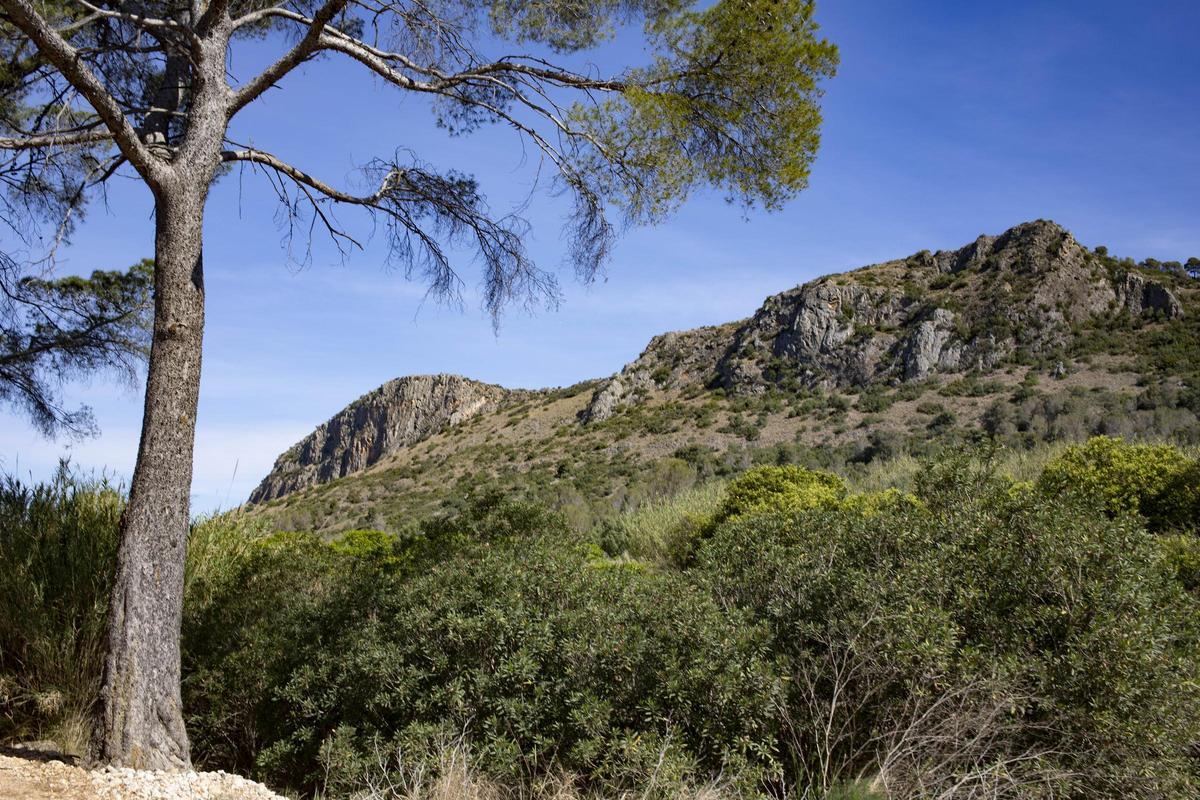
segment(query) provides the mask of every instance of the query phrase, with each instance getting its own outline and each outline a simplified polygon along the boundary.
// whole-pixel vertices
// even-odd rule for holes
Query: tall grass
[[[622,555],[663,566],[672,564],[678,554],[677,549],[695,528],[709,519],[721,504],[728,481],[714,480],[643,504],[632,510],[622,512],[600,522],[598,539],[611,555]],[[902,453],[892,458],[876,460],[841,471],[848,487],[852,492],[869,494],[894,489],[904,492],[911,492],[919,475],[928,467],[929,459]],[[989,459],[996,474],[1016,481],[1035,482],[1049,462],[1062,455],[1072,442],[1041,443],[1032,448],[998,447],[993,450],[980,450],[980,457]],[[1171,444],[1190,458],[1200,460],[1200,446],[1179,444],[1171,441],[1137,438],[1138,443]]]
[[[189,535],[185,575],[185,591],[186,603],[207,604],[214,587],[249,555],[255,541],[270,533],[266,520],[251,520],[237,510],[200,518],[194,522]]]
[[[89,739],[92,713],[102,672],[104,627],[114,571],[120,519],[125,499],[122,488],[102,478],[87,478],[71,472],[64,463],[49,482],[28,486],[11,476],[0,477],[0,743],[37,739],[54,741],[64,753],[82,755]],[[200,601],[219,575],[243,558],[251,542],[264,531],[235,513],[199,520],[191,529],[185,578],[190,601]]]
[[[711,481],[684,490],[667,498],[647,503],[603,522],[600,537],[605,547],[614,555],[625,554],[636,559],[658,564],[669,564],[677,554],[677,550],[694,525],[700,524],[710,518],[720,505],[725,489],[725,481]]]
[[[847,471],[846,475],[847,483],[853,491],[867,493],[896,489],[902,491],[911,491],[915,481],[927,464],[927,460],[908,454],[902,454],[886,460],[876,460]],[[1047,463],[1060,455],[1069,446],[1069,442],[1040,444],[1031,449],[999,447],[989,453],[983,453],[991,458],[996,474],[1020,481],[1033,481],[1039,476]]]
[[[0,642],[0,740],[52,739],[66,752],[80,753],[87,742],[90,713],[97,693],[103,658],[103,629],[114,564],[119,520],[124,503],[120,489],[101,479],[83,479],[70,473],[64,465],[50,482],[29,487],[8,476],[0,481]]]
[[[480,770],[466,741],[438,741],[430,750],[413,756],[402,751],[381,754],[351,787],[339,787],[327,796],[350,796],[358,800],[740,800],[745,796],[744,787],[719,780],[697,783],[667,767],[672,762],[665,750],[658,762],[661,768],[654,768],[619,786],[601,784],[583,788],[586,784],[577,776],[559,771],[552,771],[529,782],[501,782]],[[877,800],[875,795],[835,795],[828,800]]]

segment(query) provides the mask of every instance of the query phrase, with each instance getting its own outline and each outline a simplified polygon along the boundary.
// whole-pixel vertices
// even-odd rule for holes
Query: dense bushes
[[[759,514],[727,525],[702,547],[699,562],[723,602],[748,611],[770,627],[772,651],[783,659],[790,680],[782,735],[799,781],[825,789],[844,779],[869,773],[892,797],[932,796],[953,783],[989,796],[1120,797],[1192,797],[1198,788],[1188,746],[1200,736],[1200,693],[1197,688],[1196,607],[1175,581],[1161,550],[1130,516],[1112,520],[1084,505],[1017,489],[960,459],[941,466],[922,480],[918,503],[899,501],[883,512],[865,516],[836,505],[803,513]]]
[[[1200,464],[1170,445],[1129,444],[1115,438],[1097,437],[1082,445],[1068,447],[1060,457],[1047,464],[1038,482],[1039,488],[1056,495],[1079,493],[1090,495],[1098,499],[1109,514],[1128,512],[1142,514],[1151,530],[1160,531],[1195,528],[1200,522]]]
[[[630,562],[611,561],[570,538],[561,524],[531,513],[537,528],[463,545],[459,552],[426,562],[416,572],[393,571],[371,554],[324,546],[309,536],[269,540],[207,605],[188,616],[186,701],[197,748],[217,763],[255,772],[278,784],[349,789],[385,754],[422,749],[431,740],[459,735],[467,739],[480,767],[511,782],[561,768],[616,789],[649,773],[666,755],[672,770],[752,776],[772,771],[774,682],[759,630],[737,614],[723,613],[708,593],[679,576],[651,571]],[[515,507],[500,505],[485,512],[484,520]]]
[[[282,788],[345,797],[389,769],[393,776],[449,769],[444,754],[462,752],[478,775],[520,792],[547,778],[586,792],[664,797],[720,778],[726,791],[802,798],[1045,797],[1196,797],[1198,767],[1188,748],[1200,739],[1200,540],[1183,529],[1195,462],[1173,449],[1100,440],[1053,458],[1039,480],[1019,483],[996,476],[986,454],[899,465],[869,488],[898,483],[913,491],[852,492],[836,475],[790,466],[760,466],[727,483],[702,486],[581,535],[544,508],[482,490],[457,513],[391,533],[356,529],[330,541],[306,533],[269,533],[234,515],[198,523],[190,537],[184,617],[184,702],[197,764],[251,773]],[[121,499],[115,491],[62,476],[54,485],[27,491],[11,481],[0,498],[0,697],[5,739],[40,736],[80,738],[98,675],[98,646]],[[1021,475],[1037,478],[1043,453]]]

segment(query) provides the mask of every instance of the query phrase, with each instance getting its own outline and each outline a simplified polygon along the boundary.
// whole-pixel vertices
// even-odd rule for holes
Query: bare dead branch
[[[150,17],[134,12],[120,11],[97,6],[85,0],[73,0],[79,5],[91,12],[93,17],[119,20],[133,24],[137,28],[148,29],[161,28],[185,35],[193,39],[197,38],[188,27],[174,20]]]
[[[554,66],[542,60],[529,57],[509,57],[456,72],[450,72],[418,63],[403,53],[380,49],[329,24],[323,24],[319,49],[337,50],[353,57],[370,56],[373,61],[363,61],[369,66],[379,63],[396,64],[403,68],[430,76],[433,80],[425,84],[409,78],[398,82],[393,67],[379,72],[382,77],[398,85],[432,92],[445,91],[457,85],[481,78],[499,75],[521,75],[533,77],[551,84],[569,88],[617,92],[625,91],[630,87],[626,81],[615,79],[597,79]],[[272,7],[252,12],[234,21],[235,28],[273,18],[293,21],[312,30],[318,21],[286,8]]]
[[[385,196],[390,184],[390,176],[382,182],[378,190],[370,195],[356,195],[342,191],[323,181],[266,152],[255,149],[225,150],[221,155],[223,162],[234,162],[238,161],[256,163],[270,168],[296,182],[315,190],[330,199],[339,202],[363,206],[370,206],[376,204]]]
[[[307,31],[301,40],[275,62],[237,91],[229,105],[228,116],[232,117],[239,110],[258,97],[297,66],[313,55],[318,49],[324,29],[345,7],[350,0],[327,0],[313,17]]]

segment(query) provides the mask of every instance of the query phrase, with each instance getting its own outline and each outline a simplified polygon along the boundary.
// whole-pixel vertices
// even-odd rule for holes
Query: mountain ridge
[[[1066,328],[1115,304],[1136,315],[1148,308],[1160,309],[1169,318],[1183,314],[1178,298],[1162,284],[1134,274],[1108,276],[1071,234],[1053,222],[1038,221],[1017,226],[996,237],[983,236],[957,251],[921,252],[908,258],[871,265],[847,272],[823,276],[769,297],[752,317],[737,323],[733,340],[714,366],[714,380],[728,390],[757,393],[780,378],[764,376],[773,361],[793,362],[792,377],[808,388],[858,387],[879,380],[917,380],[936,370],[951,372],[988,370],[1022,344],[1035,353],[1060,344]],[[930,306],[929,293],[937,277],[957,275],[989,265],[999,274],[995,280],[976,283],[1003,282],[1011,301],[1013,288],[1005,278],[1017,267],[1036,280],[1026,304],[1009,304],[1019,310],[1045,306],[1044,313],[1003,320],[1010,327],[1022,323],[1041,335],[996,336],[996,331],[981,330],[964,337],[959,325],[985,324],[977,310]],[[726,325],[655,337],[640,357],[615,376],[621,390],[601,387],[588,419],[603,419],[611,415],[629,385],[644,385],[643,367],[658,371],[675,358],[657,353],[671,337],[687,337]],[[837,284],[837,278],[877,276],[884,271],[904,271],[894,285]],[[855,337],[864,325],[879,329],[875,335]],[[881,365],[885,356],[892,356],[890,365]],[[1030,257],[1043,250],[1043,258]]]
[[[380,484],[369,499],[355,503],[358,524],[370,523],[375,506],[401,503],[386,492],[420,499],[421,509],[433,508],[453,491],[470,491],[467,475],[481,482],[549,471],[539,490],[580,493],[579,463],[626,476],[631,486],[679,451],[697,447],[719,453],[768,446],[852,448],[855,459],[890,436],[911,443],[950,431],[962,434],[983,427],[1045,437],[1067,417],[1056,407],[1066,402],[1080,427],[1169,436],[1200,434],[1191,398],[1197,392],[1191,359],[1164,358],[1179,348],[1200,347],[1195,300],[1200,284],[1172,265],[1142,266],[1082,247],[1064,227],[1038,220],[948,251],[926,252],[816,279],[768,297],[756,312],[743,320],[654,336],[640,355],[612,376],[561,389],[507,389],[451,375],[401,377],[356,400],[283,455],[249,500],[254,510],[276,516],[282,507],[297,508],[296,496],[353,495],[352,483]],[[316,525],[334,524],[335,509],[324,510]],[[941,429],[933,424],[934,405],[943,405]],[[1050,388],[1034,388],[1040,375],[1055,380]],[[1136,350],[1150,361],[1129,359]],[[936,391],[939,400],[919,400]]]

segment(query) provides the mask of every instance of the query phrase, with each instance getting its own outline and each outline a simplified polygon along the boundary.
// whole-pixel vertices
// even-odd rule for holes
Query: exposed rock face
[[[880,360],[895,344],[895,337],[885,333],[881,339],[865,338],[860,334],[864,327],[892,329],[903,320],[905,312],[901,296],[885,288],[857,285],[839,285],[825,281],[815,281],[770,298],[750,320],[737,331],[729,348],[718,365],[719,381],[727,388],[743,392],[762,392],[784,371],[804,384],[815,385],[842,381],[867,382],[877,370]]]
[[[1099,264],[1064,230],[1052,223],[1040,222],[1019,226],[998,237],[982,237],[958,251],[916,256],[820,279],[771,298],[738,333],[719,367],[723,386],[739,392],[762,391],[769,383],[763,373],[789,377],[808,387],[849,388],[877,381],[917,380],[937,371],[950,372],[990,368],[1020,347],[1035,353],[1061,345],[1069,333],[1070,324],[1106,310],[1116,299],[1117,289]]]
[[[609,418],[621,406],[655,389],[709,382],[715,375],[718,361],[728,347],[728,341],[740,323],[729,323],[724,325],[705,327],[683,332],[671,332],[654,337],[640,356],[598,388],[584,414],[584,422],[599,422]]]
[[[997,237],[983,236],[957,251],[923,252],[911,257],[821,278],[769,298],[750,319],[729,325],[657,337],[638,359],[597,389],[584,419],[602,421],[658,384],[650,376],[666,376],[676,385],[693,373],[736,393],[759,393],[781,383],[834,390],[923,379],[933,374],[989,370],[1019,352],[1038,357],[1070,343],[1071,327],[1097,315],[1122,310],[1136,316],[1153,310],[1169,318],[1182,314],[1182,305],[1165,285],[1140,273],[1114,272],[1054,222],[1040,221],[1020,225]],[[679,356],[680,347],[699,350],[694,356]],[[679,362],[693,367],[681,374]]]
[[[499,386],[485,384],[454,375],[405,376],[391,381],[352,403],[278,458],[271,472],[250,495],[250,503],[264,502],[303,488],[326,482],[366,468],[384,456],[420,441],[446,428],[497,408],[514,393]]]
[[[957,368],[961,357],[961,346],[949,346],[955,332],[955,315],[943,308],[936,308],[929,318],[918,323],[906,341],[903,360],[905,380],[916,380],[924,378],[936,370],[951,371]]]
[[[1148,311],[1161,312],[1163,316],[1169,319],[1183,316],[1183,309],[1178,299],[1166,287],[1139,274],[1126,273],[1123,284],[1117,287],[1118,301],[1130,314],[1139,315]]]

